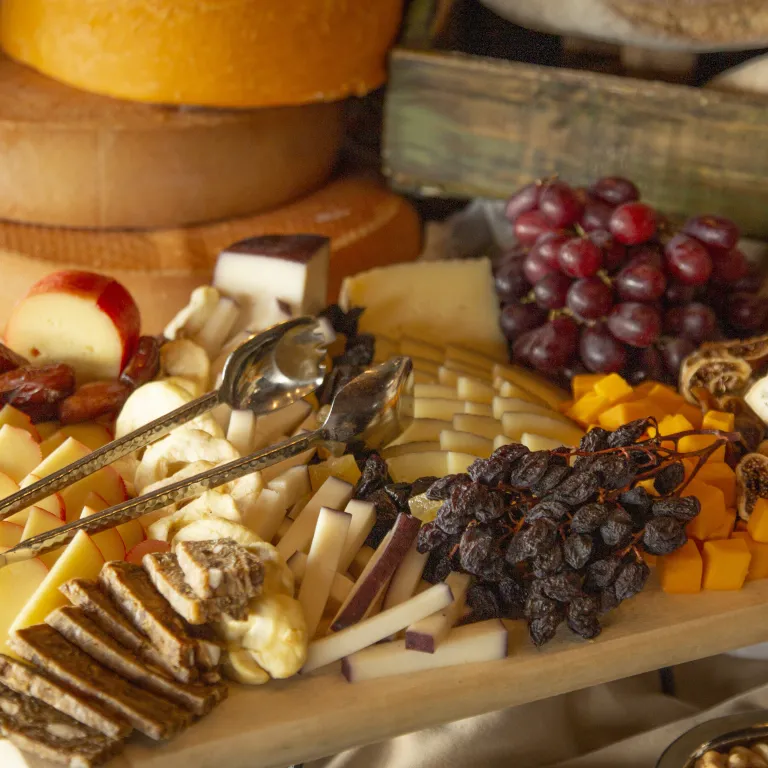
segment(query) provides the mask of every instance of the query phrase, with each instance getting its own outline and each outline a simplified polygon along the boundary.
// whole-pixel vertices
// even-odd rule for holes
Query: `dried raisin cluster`
[[[661,438],[643,438],[654,419],[640,419],[612,432],[595,427],[582,440],[578,450],[531,451],[518,443],[501,447],[488,459],[477,459],[464,474],[419,479],[415,484],[389,483],[385,463],[377,454],[367,459],[356,495],[374,501],[379,519],[367,543],[376,547],[392,524],[397,513],[408,511],[407,499],[422,492],[429,499],[442,502],[433,521],[423,524],[418,536],[418,551],[430,553],[424,577],[431,582],[441,581],[452,571],[464,571],[477,577],[468,594],[472,622],[495,617],[527,620],[531,640],[538,646],[550,641],[563,621],[579,636],[590,639],[601,633],[600,616],[642,590],[650,573],[643,554],[664,555],[679,549],[686,541],[685,525],[701,511],[696,497],[680,495],[687,484],[681,458],[699,458],[697,469],[728,437],[721,436],[707,448],[687,455],[672,448],[685,433]],[[656,495],[650,495],[637,481],[651,478]]]

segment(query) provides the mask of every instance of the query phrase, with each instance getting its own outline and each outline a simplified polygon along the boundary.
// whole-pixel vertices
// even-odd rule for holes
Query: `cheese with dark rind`
[[[373,178],[351,176],[335,179],[318,191],[278,209],[247,217],[192,227],[141,232],[108,232],[39,227],[0,221],[0,268],[4,277],[0,289],[0,327],[5,326],[14,302],[42,277],[61,268],[86,268],[115,277],[131,292],[140,307],[143,333],[160,333],[177,311],[188,303],[191,290],[211,280],[217,254],[234,242],[259,235],[307,233],[330,237],[331,251],[327,300],[336,300],[343,277],[375,267],[417,259],[421,246],[421,224],[414,207]]]
[[[172,227],[254,214],[297,199],[325,183],[337,158],[343,131],[343,105],[339,103],[250,110],[184,109],[119,101],[70,88],[0,55],[0,152],[3,158],[3,172],[0,176],[0,219],[67,227],[124,229]]]
[[[351,95],[361,95],[381,85],[385,78],[385,55],[398,30],[404,0],[292,0],[280,3],[270,0],[57,0],[4,0],[1,23],[2,46],[10,55],[50,76],[81,89],[130,100],[169,104],[256,107],[339,100]]]

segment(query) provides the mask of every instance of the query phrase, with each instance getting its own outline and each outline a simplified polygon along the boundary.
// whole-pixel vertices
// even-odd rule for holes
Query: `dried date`
[[[18,354],[5,345],[0,342],[0,374],[22,367],[29,365],[29,362],[22,356]]]
[[[75,391],[75,374],[71,366],[64,364],[51,364],[42,367],[25,366],[0,374],[0,402],[11,405],[27,414],[35,421],[45,420],[55,417],[59,403]]]
[[[71,395],[60,402],[58,406],[59,420],[64,424],[72,424],[95,420],[103,416],[115,416],[124,404],[131,392],[131,388],[127,385],[118,381],[98,381],[84,384]]]
[[[160,368],[160,350],[161,342],[159,338],[154,336],[143,336],[139,338],[136,350],[120,374],[119,381],[130,388],[135,389],[152,380],[157,376]]]

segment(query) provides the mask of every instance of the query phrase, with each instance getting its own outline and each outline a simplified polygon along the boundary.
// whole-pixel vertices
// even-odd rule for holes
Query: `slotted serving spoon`
[[[340,389],[333,401],[329,414],[322,426],[317,430],[290,438],[275,445],[178,482],[24,541],[0,555],[0,567],[41,555],[65,545],[81,530],[93,534],[124,523],[173,503],[179,502],[301,453],[323,442],[347,442],[354,438],[360,438],[372,447],[389,442],[402,432],[410,418],[404,405],[403,391],[412,367],[410,358],[398,357],[366,370]]]
[[[79,460],[0,501],[0,521],[5,519],[163,436],[174,429],[204,414],[223,403],[237,410],[251,410],[257,414],[279,409],[314,392],[321,384],[326,371],[325,361],[327,338],[323,325],[313,317],[299,317],[274,326],[246,342],[231,353],[226,362],[220,387],[96,450]]]

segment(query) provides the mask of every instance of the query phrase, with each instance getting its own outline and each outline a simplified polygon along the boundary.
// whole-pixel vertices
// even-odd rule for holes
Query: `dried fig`
[[[759,453],[751,453],[743,456],[736,469],[737,493],[737,505],[739,517],[743,519],[748,520],[758,498],[768,498],[768,457]]]
[[[753,370],[760,370],[768,360],[768,333],[763,335],[743,340],[736,340],[703,344],[700,350],[706,352],[710,349],[715,348],[730,355],[744,360],[749,363]]]
[[[689,403],[699,404],[693,392],[702,387],[716,397],[728,395],[741,395],[746,388],[752,374],[752,369],[749,363],[724,352],[712,350],[704,351],[699,350],[685,359],[680,369],[679,386],[681,392]]]

